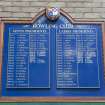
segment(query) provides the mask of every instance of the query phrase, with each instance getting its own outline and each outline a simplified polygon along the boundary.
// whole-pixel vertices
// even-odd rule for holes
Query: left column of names
[[[12,88],[13,86],[13,88],[18,87],[28,87],[29,83],[28,75],[29,67],[29,34],[27,33],[25,33],[24,29],[13,29],[11,30],[10,28],[9,33],[9,37],[8,52],[8,63],[7,78],[7,87],[10,88],[8,87]]]

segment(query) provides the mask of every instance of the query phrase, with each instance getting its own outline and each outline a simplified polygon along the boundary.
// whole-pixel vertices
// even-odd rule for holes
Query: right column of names
[[[99,88],[99,73],[98,56],[97,39],[97,33],[95,29],[91,28],[82,28],[78,29],[74,28],[59,28],[58,30],[57,28],[56,39],[56,61],[57,79],[57,88]]]

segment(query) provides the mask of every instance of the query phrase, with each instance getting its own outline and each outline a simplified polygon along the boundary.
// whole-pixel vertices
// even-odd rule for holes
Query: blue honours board
[[[44,88],[49,88],[50,86],[49,74],[50,70],[50,64],[49,57],[50,59],[49,53],[50,49],[49,48],[50,45],[49,40],[49,29],[47,28],[40,28],[24,27],[12,27],[8,29],[10,30],[9,31],[8,54],[8,61],[7,78],[7,88]]]
[[[59,18],[55,21],[48,20],[44,13],[43,15],[36,19],[33,23],[4,23],[4,42],[2,72],[2,96],[105,96],[104,72],[103,64],[102,47],[103,49],[102,42],[102,25],[98,24],[72,23],[70,19],[65,16],[61,14]]]
[[[100,86],[99,68],[98,54],[97,41],[97,31],[95,28],[85,27],[78,28],[78,26],[73,28],[71,28],[65,27],[67,28],[62,27],[58,29],[57,28],[56,41],[56,52],[57,56],[56,60],[57,72],[57,87],[60,88],[95,88],[99,88]]]

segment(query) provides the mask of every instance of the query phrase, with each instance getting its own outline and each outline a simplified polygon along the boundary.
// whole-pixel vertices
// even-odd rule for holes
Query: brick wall
[[[4,17],[21,18],[30,18],[32,17],[41,10],[45,7],[50,3],[55,3],[62,8],[67,12],[74,18],[81,18],[85,19],[88,18],[105,20],[105,0],[0,0],[0,17]]]

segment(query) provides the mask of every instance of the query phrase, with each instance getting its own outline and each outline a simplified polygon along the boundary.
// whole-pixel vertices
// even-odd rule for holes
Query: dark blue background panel
[[[104,72],[103,64],[102,47],[103,49],[102,42],[102,24],[84,24],[82,23],[74,24],[65,16],[61,15],[58,20],[54,21],[48,20],[44,14],[36,20],[33,24],[13,23],[5,23],[4,28],[4,44],[3,55],[2,78],[2,96],[105,96]]]

